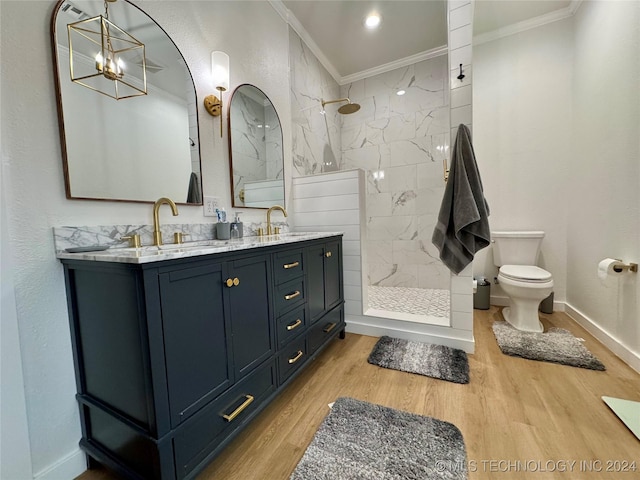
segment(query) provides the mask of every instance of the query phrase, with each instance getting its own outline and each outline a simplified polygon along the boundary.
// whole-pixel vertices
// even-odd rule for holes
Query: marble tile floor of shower
[[[364,315],[436,325],[449,325],[450,300],[450,291],[442,289],[430,289],[402,287],[368,286],[368,308]]]

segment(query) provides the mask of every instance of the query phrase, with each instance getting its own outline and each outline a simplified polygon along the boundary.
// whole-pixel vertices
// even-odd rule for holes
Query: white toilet
[[[543,332],[543,327],[539,319],[538,310],[540,302],[550,295],[554,285],[551,273],[536,266],[538,256],[544,233],[543,231],[493,231],[492,236],[494,264],[499,267],[498,281],[502,288],[509,298],[509,307],[504,308],[502,313],[506,321],[518,330],[536,332]]]

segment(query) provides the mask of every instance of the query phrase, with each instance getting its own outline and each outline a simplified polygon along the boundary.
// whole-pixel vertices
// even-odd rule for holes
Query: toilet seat
[[[503,265],[499,270],[499,274],[505,278],[519,282],[534,283],[544,283],[550,281],[552,277],[551,273],[539,267],[530,265]]]

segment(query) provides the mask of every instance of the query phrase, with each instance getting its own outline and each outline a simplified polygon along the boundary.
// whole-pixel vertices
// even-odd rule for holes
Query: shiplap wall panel
[[[364,174],[363,170],[349,170],[296,178],[292,178],[292,200],[293,204],[292,227],[297,231],[343,232],[343,259],[345,302],[345,314],[350,315],[362,315],[363,311],[364,284],[363,279],[363,251],[361,247],[366,239],[366,219],[364,195],[365,191]]]

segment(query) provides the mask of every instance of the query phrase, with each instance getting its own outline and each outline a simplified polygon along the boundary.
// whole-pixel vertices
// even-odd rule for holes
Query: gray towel
[[[202,203],[202,198],[200,188],[200,183],[197,174],[193,171],[190,176],[187,198],[187,203],[193,203],[197,204]]]
[[[458,274],[472,261],[476,252],[490,244],[490,230],[488,221],[489,207],[484,197],[482,184],[476,162],[469,129],[462,123],[458,128],[455,143],[453,147],[450,170],[438,218],[438,222],[433,233],[432,242],[440,250],[440,259],[453,273]]]

